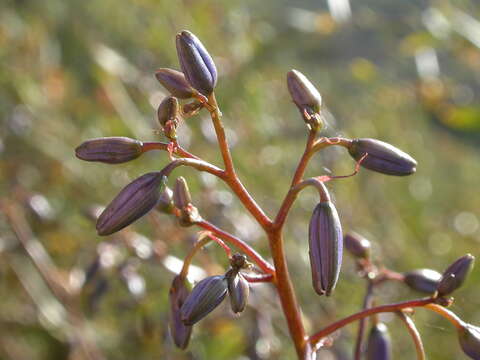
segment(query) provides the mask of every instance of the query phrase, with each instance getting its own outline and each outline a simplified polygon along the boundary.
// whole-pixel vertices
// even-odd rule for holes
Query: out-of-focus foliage
[[[69,1],[3,0],[0,7],[0,197],[21,206],[36,237],[30,243],[41,258],[44,249],[59,268],[54,277],[73,294],[73,304],[65,306],[55,300],[13,235],[5,217],[0,217],[0,359],[82,359],[78,339],[87,338],[107,359],[289,359],[294,355],[279,306],[268,284],[252,287],[251,306],[238,318],[223,305],[195,328],[188,352],[176,351],[167,333],[168,291],[175,270],[195,238],[195,228],[181,229],[166,215],[152,215],[118,235],[106,239],[96,236],[94,223],[84,214],[96,204],[107,204],[129,180],[168,163],[167,153],[151,152],[128,164],[110,165],[82,162],[74,157],[74,148],[86,139],[102,136],[126,136],[147,140],[160,139],[154,110],[166,93],[152,76],[156,67],[178,67],[173,36],[184,28],[196,33],[212,54],[220,73],[217,92],[240,176],[268,214],[273,215],[288,187],[290,176],[303,149],[307,130],[287,94],[285,72],[297,68],[318,86],[324,100],[323,114],[329,124],[324,134],[377,138],[401,148],[418,160],[417,174],[407,178],[394,178],[362,170],[356,177],[329,182],[344,227],[359,232],[374,242],[374,258],[399,271],[425,267],[441,271],[454,259],[468,252],[480,256],[480,5],[474,0],[452,1],[351,1],[179,1],[137,0]],[[352,259],[346,256],[337,289],[331,298],[317,297],[309,282],[307,222],[318,198],[313,190],[304,192],[288,218],[287,237],[288,259],[309,332],[359,309],[365,285],[356,277]],[[212,178],[183,169],[175,173],[186,177],[201,215],[252,243],[262,254],[269,254],[265,237],[226,188]],[[430,359],[461,359],[454,329],[443,320],[419,309],[415,317]],[[208,117],[203,112],[178,130],[181,144],[215,163],[221,164]],[[457,295],[453,310],[473,324],[480,324],[479,267]],[[307,175],[351,173],[354,164],[344,150],[328,150],[313,159]],[[413,346],[404,329],[393,316],[382,317],[392,331],[394,358],[414,358]],[[323,358],[349,359],[356,325],[341,331],[332,348],[322,351]],[[210,274],[220,274],[228,266],[223,253],[212,245],[194,263]],[[379,302],[398,301],[418,296],[396,283],[379,290]]]

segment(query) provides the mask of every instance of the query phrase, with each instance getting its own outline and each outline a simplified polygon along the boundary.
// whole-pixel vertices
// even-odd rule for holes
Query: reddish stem
[[[207,221],[202,220],[196,223],[196,225],[202,228],[211,232],[218,237],[227,242],[231,244],[241,250],[252,259],[252,261],[260,267],[265,273],[273,275],[275,274],[275,268],[270,264],[259,254],[251,247],[240,239],[224,231]]]
[[[283,312],[286,318],[289,331],[295,346],[297,353],[299,359],[309,359],[308,354],[307,340],[308,336],[306,334],[301,317],[301,313],[298,304],[290,277],[286,260],[282,235],[281,228],[269,233],[269,242],[276,272],[276,282],[275,282],[282,307]]]
[[[274,276],[271,274],[248,274],[242,273],[242,275],[248,282],[252,283],[269,282],[273,282],[274,280]]]
[[[269,228],[272,222],[269,218],[251,196],[239,179],[235,171],[223,123],[221,120],[221,114],[213,92],[209,98],[210,112],[218,141],[219,146],[225,166],[225,181],[250,213],[265,230]]]
[[[159,150],[168,151],[168,147],[169,145],[168,143],[158,142],[143,142],[142,151],[145,152],[153,150]],[[200,159],[200,158],[192,154],[178,145],[175,148],[175,149],[174,153],[180,156],[185,158]]]
[[[313,335],[309,337],[309,342],[313,345],[317,343],[322,339],[352,322],[353,322],[372,315],[385,312],[396,312],[406,308],[423,307],[429,304],[432,304],[435,300],[432,298],[425,298],[423,299],[419,299],[397,303],[379,306],[363,310],[331,324]]]

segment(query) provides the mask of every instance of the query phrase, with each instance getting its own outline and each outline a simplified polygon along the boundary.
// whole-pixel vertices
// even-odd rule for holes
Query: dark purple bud
[[[315,112],[319,112],[322,102],[321,96],[320,94],[313,84],[309,81],[305,75],[298,71],[293,69],[287,73],[287,85],[292,99],[295,104],[301,109],[305,108],[309,108]]]
[[[235,270],[230,270],[227,274],[228,291],[230,299],[231,308],[234,313],[238,313],[243,312],[246,306],[248,300],[249,292],[249,285],[247,280],[239,273]]]
[[[181,319],[181,308],[189,294],[190,290],[185,278],[178,275],[173,280],[169,293],[170,307],[170,313],[169,324],[170,332],[174,341],[175,345],[181,349],[185,349],[188,345],[191,335],[192,327],[184,324]]]
[[[157,204],[161,192],[160,185],[165,186],[166,178],[161,172],[152,172],[143,175],[136,179],[121,190],[119,194],[116,196],[99,217],[97,221],[96,227],[98,234],[102,236],[109,235],[118,231],[129,225],[150,211]]]
[[[318,204],[314,210],[309,227],[309,251],[313,286],[316,292],[320,295],[326,294],[328,297],[334,289],[338,280],[342,261],[343,247],[343,240],[341,224],[335,207],[331,201],[325,201]]]
[[[441,278],[442,278],[442,274],[434,270],[428,269],[417,269],[404,273],[404,283],[413,290],[418,291],[423,293],[432,294],[436,291]]]
[[[75,153],[78,158],[87,161],[100,162],[114,164],[127,162],[136,158],[142,154],[142,147],[143,145],[141,141],[125,137],[102,137],[104,138],[99,138],[88,140],[83,143],[75,149]]]
[[[369,334],[368,342],[367,347],[367,360],[389,360],[392,358],[391,351],[391,342],[389,334],[386,325],[382,323],[379,323],[373,326]]]
[[[160,104],[158,108],[157,113],[158,120],[161,126],[166,137],[171,140],[177,139],[176,130],[178,126],[178,122],[179,106],[178,99],[172,96],[168,96]]]
[[[319,113],[322,102],[321,95],[312,83],[307,78],[304,74],[296,70],[292,70],[287,73],[287,86],[292,99],[299,110],[306,123],[315,128],[318,129],[321,124]]]
[[[192,98],[196,92],[190,85],[187,81],[183,73],[179,71],[167,68],[160,68],[155,72],[155,76],[160,83],[174,96],[181,99],[185,99]]]
[[[358,234],[353,232],[349,232],[351,233],[346,234],[344,238],[344,244],[347,251],[351,253],[354,257],[362,259],[369,259],[371,250],[371,245],[370,241]]]
[[[480,328],[476,326],[470,324],[466,324],[458,331],[459,341],[462,349],[464,353],[472,359],[476,360],[480,360]]]
[[[417,163],[411,156],[389,144],[375,139],[363,138],[359,139],[354,139],[349,146],[348,150],[351,156],[358,162],[367,152],[369,154],[361,161],[361,166],[370,170],[389,175],[404,176],[413,174],[416,170]]]
[[[205,278],[196,285],[185,301],[181,308],[181,319],[185,325],[192,325],[196,323],[207,315],[217,307],[222,302],[226,295],[227,291],[227,282],[226,277],[222,275],[223,276],[213,276]]]
[[[189,84],[203,95],[208,96],[212,93],[217,81],[217,71],[214,63],[208,52],[198,38],[189,31],[183,31],[176,36],[176,45],[179,61],[183,72]]]
[[[473,268],[475,258],[470,254],[468,254],[458,259],[447,268],[444,272],[442,278],[439,283],[437,289],[439,296],[444,296],[448,295],[452,293],[460,287],[464,282]]]

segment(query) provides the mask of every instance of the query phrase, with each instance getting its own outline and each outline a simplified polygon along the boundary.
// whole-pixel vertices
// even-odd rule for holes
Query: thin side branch
[[[429,298],[418,299],[414,300],[380,306],[367,309],[351,315],[338,321],[333,323],[311,336],[310,336],[309,340],[312,345],[314,345],[324,338],[328,336],[339,329],[353,322],[372,315],[385,312],[395,312],[403,310],[401,309],[420,307],[425,307],[428,305],[433,303],[435,299],[429,297]]]
[[[404,313],[404,311],[400,311],[396,313],[402,321],[406,326],[408,331],[414,342],[417,355],[417,360],[424,360],[426,359],[425,354],[423,343],[419,332],[415,325],[415,324],[411,318]]]
[[[266,274],[275,275],[275,268],[269,263],[259,254],[251,247],[246,243],[240,239],[227,232],[222,230],[208,221],[202,219],[201,221],[194,223],[198,226],[206,230],[211,232],[218,237],[228,243],[243,251],[259,268],[263,270]]]

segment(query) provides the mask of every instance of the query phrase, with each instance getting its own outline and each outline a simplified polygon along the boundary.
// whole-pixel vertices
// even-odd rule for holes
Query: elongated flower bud
[[[161,102],[158,108],[157,113],[158,120],[163,130],[165,136],[171,140],[177,139],[176,130],[178,126],[178,122],[179,106],[178,99],[172,96],[168,96]]]
[[[331,201],[325,201],[318,204],[314,210],[309,227],[309,251],[313,286],[316,292],[320,295],[326,294],[328,297],[334,289],[338,280],[340,270],[342,261],[343,247],[343,241],[341,224],[335,207]]]
[[[287,73],[287,86],[292,99],[299,110],[302,116],[307,123],[316,128],[318,128],[320,124],[320,120],[319,113],[322,102],[321,95],[312,83],[307,78],[304,74],[296,70],[292,70]]]
[[[166,177],[160,172],[152,172],[143,175],[136,179],[125,187],[120,192],[112,201],[102,213],[97,220],[96,228],[99,235],[109,235],[120,230],[129,225],[150,211],[157,203],[161,193],[160,185],[165,185]]]
[[[439,283],[437,289],[439,296],[444,296],[448,295],[452,293],[460,287],[464,282],[470,273],[473,268],[475,258],[470,254],[468,254],[458,259],[447,268],[444,272],[442,278]]]
[[[227,282],[226,277],[222,275],[223,276],[213,276],[205,278],[196,285],[185,301],[181,308],[181,319],[185,325],[192,325],[196,323],[207,315],[217,307],[222,302],[226,295],[227,291]]]
[[[358,234],[353,232],[349,232],[351,233],[346,234],[344,238],[344,244],[347,251],[351,253],[354,257],[362,259],[367,259],[370,257],[371,245],[370,241]]]
[[[155,76],[160,83],[174,96],[180,99],[186,99],[191,98],[195,95],[195,90],[190,86],[183,73],[179,71],[167,68],[160,68],[155,72]]]
[[[386,325],[382,323],[379,323],[373,326],[369,334],[368,342],[367,347],[367,360],[389,360],[392,358],[391,351],[391,342],[389,334]]]
[[[85,141],[75,149],[75,153],[78,158],[87,161],[100,162],[114,164],[127,162],[136,158],[142,154],[142,147],[143,145],[141,141],[125,137],[103,137]]]
[[[217,71],[214,63],[210,55],[198,38],[189,31],[183,31],[176,36],[176,43],[177,53],[182,70],[189,84],[203,95],[208,96],[212,93],[217,81]]]
[[[238,313],[243,312],[246,306],[248,300],[249,292],[249,285],[247,280],[238,272],[234,270],[230,270],[227,274],[228,292],[230,299],[231,308],[234,313]]]
[[[170,311],[169,324],[170,332],[174,341],[175,345],[181,349],[185,349],[188,345],[193,327],[184,324],[181,319],[181,314],[180,310],[190,292],[186,282],[186,279],[178,275],[173,280],[169,293],[170,307]]]
[[[368,152],[368,156],[361,161],[361,166],[370,170],[389,175],[404,176],[413,174],[416,170],[417,163],[411,156],[389,144],[375,139],[362,138],[360,139],[354,139],[349,146],[348,151],[353,158],[358,161]]]
[[[192,202],[191,197],[187,183],[184,177],[178,177],[176,180],[174,189],[173,198],[174,203],[177,208],[182,209],[188,207],[191,203]]]
[[[461,347],[464,353],[472,359],[476,360],[480,360],[480,328],[476,326],[469,324],[465,324],[465,326],[461,328],[458,332],[459,340]]]
[[[322,100],[320,94],[313,84],[309,81],[305,75],[298,71],[293,69],[287,73],[287,86],[292,99],[295,104],[301,109],[305,108],[309,108],[314,112],[319,112],[321,106]]]
[[[417,269],[404,273],[404,283],[409,287],[414,290],[425,293],[429,294],[433,294],[435,292],[442,277],[442,274],[434,270],[428,269]]]

